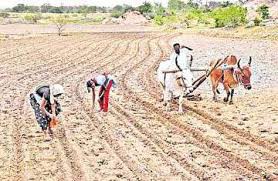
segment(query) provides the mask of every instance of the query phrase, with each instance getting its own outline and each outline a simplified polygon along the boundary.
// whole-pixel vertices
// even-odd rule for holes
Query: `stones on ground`
[[[258,130],[262,133],[270,132],[270,128],[265,126],[263,127],[262,127]]]
[[[247,117],[245,117],[241,120],[244,121],[249,121],[249,118]]]
[[[240,125],[245,125],[245,123],[241,121],[237,124]]]

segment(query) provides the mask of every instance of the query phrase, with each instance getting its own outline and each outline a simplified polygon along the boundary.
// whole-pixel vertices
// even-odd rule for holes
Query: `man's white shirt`
[[[176,64],[176,58],[177,56],[177,61],[179,66],[182,68],[189,68],[189,64],[190,56],[189,50],[186,49],[186,48],[182,48],[181,47],[180,52],[179,56],[176,52],[173,52],[170,56],[170,60],[175,66]]]

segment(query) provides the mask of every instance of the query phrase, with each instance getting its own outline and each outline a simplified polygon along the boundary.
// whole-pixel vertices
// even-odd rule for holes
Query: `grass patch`
[[[228,29],[222,28],[193,28],[182,30],[179,31],[185,33],[200,34],[206,36],[213,37],[230,38],[249,39],[254,39],[267,40],[278,41],[278,25],[271,27],[254,27],[250,28],[240,27]]]

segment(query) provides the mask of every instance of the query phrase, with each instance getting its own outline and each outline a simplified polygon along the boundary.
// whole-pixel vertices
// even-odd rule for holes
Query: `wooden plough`
[[[185,97],[189,100],[194,101],[199,101],[203,99],[201,98],[200,94],[194,95],[192,94],[206,79],[210,76],[211,72],[217,68],[221,65],[221,59],[220,59],[218,60],[217,60],[213,67],[209,70],[210,69],[202,69],[192,68],[191,70],[192,72],[196,71],[200,71],[207,72],[201,76],[194,81],[193,84],[193,89],[191,93],[186,95]]]
[[[192,92],[198,88],[210,75],[212,71],[219,67],[221,65],[220,63],[221,59],[220,59],[218,60],[217,60],[213,67],[210,70],[206,69],[191,69],[191,71],[203,71],[207,72],[205,74],[201,76],[193,82],[193,90]]]

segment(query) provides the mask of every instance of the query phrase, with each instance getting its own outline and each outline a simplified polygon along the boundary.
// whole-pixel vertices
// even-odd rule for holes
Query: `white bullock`
[[[192,61],[192,55],[186,54],[190,56],[182,56],[182,53],[180,57],[175,59],[176,60],[169,60],[161,62],[157,70],[157,78],[161,85],[162,85],[163,91],[163,97],[164,105],[166,105],[166,111],[170,111],[170,104],[171,100],[175,98],[179,98],[179,112],[183,112],[183,107],[182,109],[183,101],[183,97],[184,97],[186,93],[188,93],[192,92],[193,76],[192,72],[191,72],[190,68]]]

